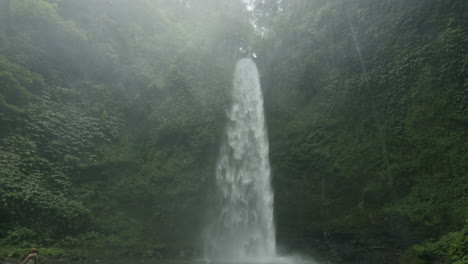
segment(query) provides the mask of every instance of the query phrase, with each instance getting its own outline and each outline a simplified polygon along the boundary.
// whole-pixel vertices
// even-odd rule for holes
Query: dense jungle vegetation
[[[402,263],[468,263],[468,189],[468,1],[462,0],[256,0],[247,8],[242,1],[232,0],[0,0],[0,247],[84,248],[88,247],[145,248],[171,255],[184,250],[199,254],[198,239],[207,219],[214,189],[214,170],[230,98],[231,78],[236,61],[250,49],[256,53],[264,91],[275,197],[275,209],[278,243],[289,249],[309,249],[319,244],[332,245],[338,241],[347,241],[357,246],[390,248],[402,253]]]

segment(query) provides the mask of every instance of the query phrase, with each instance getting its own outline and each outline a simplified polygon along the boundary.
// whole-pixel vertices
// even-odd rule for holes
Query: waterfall
[[[268,138],[265,123],[263,100],[258,71],[254,61],[250,59],[241,59],[236,66],[233,80],[232,105],[228,113],[228,120],[225,135],[219,155],[216,171],[217,185],[221,194],[221,205],[206,238],[206,257],[211,259],[264,261],[275,258],[276,252],[276,246],[273,213],[273,194],[271,186]]]

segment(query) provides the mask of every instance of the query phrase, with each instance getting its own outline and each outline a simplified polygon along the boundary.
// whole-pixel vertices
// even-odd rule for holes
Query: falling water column
[[[271,186],[268,139],[265,124],[263,99],[257,67],[251,59],[241,59],[236,66],[233,82],[232,105],[228,113],[228,120],[225,137],[220,150],[216,173],[217,184],[222,196],[222,202],[216,220],[209,233],[207,254],[207,258],[240,260],[256,260],[261,261],[275,258],[276,246],[273,216],[273,195]]]

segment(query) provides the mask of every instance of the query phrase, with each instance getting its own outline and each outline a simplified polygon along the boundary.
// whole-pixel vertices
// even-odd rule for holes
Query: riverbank
[[[129,262],[146,262],[157,263],[166,260],[167,250],[162,247],[154,247],[150,248],[138,247],[114,248],[104,247],[95,247],[93,248],[38,248],[40,259],[40,263],[45,263],[49,264],[56,263],[95,263],[116,261],[129,263],[128,260],[132,260]],[[2,248],[0,251],[0,264],[13,264],[20,263],[29,252],[31,248]],[[175,259],[173,256],[170,257]]]

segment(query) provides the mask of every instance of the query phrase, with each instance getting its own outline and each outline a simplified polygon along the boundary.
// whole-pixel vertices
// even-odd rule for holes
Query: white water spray
[[[263,99],[257,67],[252,59],[241,59],[236,66],[233,82],[232,100],[232,106],[228,113],[228,120],[225,138],[220,151],[216,172],[217,184],[222,196],[222,203],[214,224],[210,228],[206,243],[206,257],[214,260],[256,261],[260,262],[273,260],[276,256],[276,246],[273,216],[273,193],[271,187],[268,138],[265,126]]]

